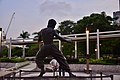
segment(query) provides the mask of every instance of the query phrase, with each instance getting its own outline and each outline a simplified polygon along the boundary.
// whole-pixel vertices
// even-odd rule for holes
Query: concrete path
[[[32,62],[30,64],[26,66],[19,69],[20,70],[30,70],[31,71],[35,69],[36,67],[36,63]],[[31,74],[32,73],[27,74],[29,73],[25,74],[24,71],[22,76],[25,77],[31,77],[38,76],[40,74],[37,72],[35,72]],[[81,72],[73,72],[73,74],[75,74],[77,76],[90,76],[90,74],[88,74]],[[117,74],[112,74],[114,75],[114,79],[113,80],[120,80],[120,74],[119,73]],[[53,76],[53,73],[52,72],[48,72],[43,76]],[[112,80],[110,78],[105,78],[102,80]],[[92,75],[94,76],[97,75],[95,76],[100,76],[100,74],[96,74]],[[68,76],[68,73],[65,73],[66,76]],[[92,79],[95,80],[101,80],[97,78],[98,79]],[[59,73],[56,73],[57,76]],[[89,80],[88,78],[87,80]]]
[[[32,62],[30,62],[29,65],[25,66],[21,68],[18,69],[21,70],[30,70],[30,71],[35,69],[36,67],[36,63]]]
[[[73,74],[75,74],[77,76],[90,76],[90,74],[88,74],[80,72],[73,72]],[[23,77],[35,77],[36,75],[36,78],[39,74],[38,71],[37,73],[27,74],[28,75],[23,75]],[[120,75],[114,75],[114,79],[112,80],[120,80]],[[53,76],[53,73],[52,72],[48,72],[43,76]],[[111,78],[103,78],[103,80],[111,80]],[[94,77],[92,80],[102,80],[98,78],[95,79]],[[100,74],[95,74],[92,76],[100,76]],[[66,76],[68,76],[68,73],[65,73]],[[85,80],[91,80],[91,79],[86,78],[88,79]],[[56,73],[57,75],[59,74],[57,73]],[[82,79],[81,78],[81,80],[82,80]]]

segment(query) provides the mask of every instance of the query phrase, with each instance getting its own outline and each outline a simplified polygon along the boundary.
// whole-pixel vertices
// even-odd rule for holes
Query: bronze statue
[[[75,77],[76,76],[72,74],[70,70],[70,68],[65,58],[61,52],[62,51],[58,51],[60,50],[53,44],[53,40],[55,37],[62,41],[69,42],[73,42],[71,40],[67,40],[60,36],[59,35],[57,31],[55,30],[54,30],[56,23],[57,22],[53,19],[50,19],[48,22],[47,28],[42,29],[39,33],[38,42],[39,42],[43,41],[43,45],[39,51],[38,52],[36,56],[36,62],[37,66],[41,69],[41,72],[39,76],[42,77],[43,75],[44,73],[45,75],[44,65],[43,60],[44,62],[45,57],[51,56],[55,59],[56,59],[59,64],[61,68],[62,69],[69,73],[70,78],[71,77]]]

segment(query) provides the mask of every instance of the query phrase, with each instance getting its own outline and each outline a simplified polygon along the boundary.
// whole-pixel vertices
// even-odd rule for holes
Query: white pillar
[[[97,29],[97,59],[100,59],[100,50],[99,37],[99,29]]]
[[[23,45],[23,53],[22,57],[25,58],[25,45]],[[23,41],[24,43],[24,38]]]
[[[77,41],[75,41],[75,58],[77,58]],[[77,37],[76,35],[75,38]]]
[[[87,38],[86,43],[87,49],[87,53],[89,56],[89,31],[87,29],[86,34],[86,40]]]
[[[89,53],[89,32],[90,31],[86,30],[86,45],[87,49],[86,53],[87,51],[86,58],[86,72],[89,73],[90,73],[89,68],[89,56],[90,58]]]

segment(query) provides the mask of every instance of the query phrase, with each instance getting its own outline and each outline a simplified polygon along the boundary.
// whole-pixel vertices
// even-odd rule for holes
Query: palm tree
[[[21,31],[23,32],[19,34],[21,35],[17,38],[23,38],[24,39],[29,38],[30,34],[26,31]]]
[[[26,31],[21,31],[23,32],[19,34],[21,35],[17,38],[23,38],[23,43],[24,41],[24,39],[29,38],[30,34]],[[25,58],[25,45],[23,45],[23,53],[22,57]]]

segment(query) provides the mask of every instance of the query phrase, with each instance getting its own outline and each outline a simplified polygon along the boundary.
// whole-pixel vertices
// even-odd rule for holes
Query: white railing
[[[120,37],[120,30],[117,30],[117,31],[105,31],[105,32],[98,32],[99,36],[100,39],[105,39],[105,38],[119,38]],[[86,40],[86,33],[81,33],[81,34],[70,34],[70,35],[61,35],[62,37],[66,37],[72,39],[73,41],[83,41],[83,40]],[[38,42],[33,40],[33,39],[35,39],[35,38],[27,38],[27,39],[24,39],[24,42],[23,42],[23,39],[13,39],[11,41],[12,44],[19,44],[19,43],[21,44],[21,43],[24,43],[24,44],[27,43],[27,44],[30,43],[33,44],[33,43],[37,43]],[[97,38],[97,32],[92,32],[92,33],[89,33],[90,39],[96,39]],[[8,39],[6,40],[6,44],[10,44],[10,39]],[[54,41],[59,41],[55,39]],[[36,38],[37,39],[37,38]]]
[[[119,38],[120,36],[120,30],[115,31],[111,31],[99,32],[99,30],[96,31],[98,32],[95,32],[89,33],[89,39],[93,39],[97,41],[96,45],[97,43],[97,50],[98,60],[100,56],[98,55],[100,55],[99,46],[99,39],[115,38]],[[9,45],[10,48],[11,46],[12,45],[20,45],[31,44],[35,44],[38,42],[33,40],[36,38],[27,38],[29,39],[24,39],[24,41],[23,43],[23,39],[7,39],[4,44]],[[66,37],[72,39],[70,40],[75,41],[75,57],[77,54],[77,42],[80,41],[86,41],[86,33],[82,33],[80,34],[75,34],[65,35],[61,35],[62,37]],[[53,40],[55,41],[59,41],[59,49],[61,49],[61,44],[59,40],[57,39]]]

